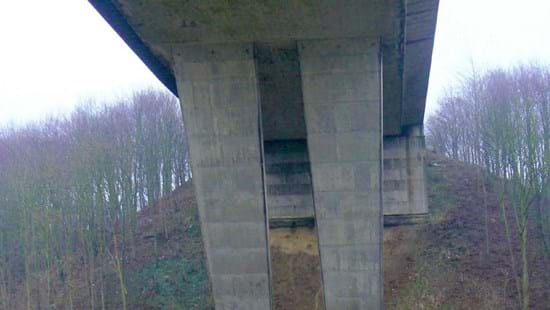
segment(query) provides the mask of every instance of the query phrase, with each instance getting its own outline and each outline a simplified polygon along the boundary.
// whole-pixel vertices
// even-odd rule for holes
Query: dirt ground
[[[278,228],[270,230],[273,275],[274,308],[278,310],[307,310],[324,309],[321,280],[319,251],[317,243],[317,237],[315,228]],[[398,227],[386,228],[384,232],[384,268],[385,296],[386,304],[391,305],[391,300],[396,300],[403,289],[407,287],[415,271],[415,267],[417,239],[417,226],[402,226]]]
[[[272,262],[273,292],[274,293],[273,300],[274,309],[278,310],[305,309],[311,310],[324,309],[321,280],[319,251],[317,240],[317,234],[315,228],[299,227],[301,228],[279,228],[270,230],[270,241]]]
[[[384,230],[384,251],[383,255],[384,259],[384,299],[386,305],[391,305],[393,301],[396,301],[401,292],[409,283],[415,271],[417,239],[417,227],[411,226],[390,227]]]
[[[422,225],[394,227],[385,229],[384,257],[385,295],[386,309],[518,309],[518,297],[515,281],[518,269],[519,251],[517,238],[512,237],[512,248],[507,241],[500,200],[509,206],[509,202],[494,178],[488,176],[485,182],[487,196],[483,194],[481,183],[483,179],[477,167],[470,166],[431,154],[427,159],[427,178],[430,215],[426,223]],[[550,261],[542,255],[542,240],[534,224],[529,227],[530,309],[550,309]],[[510,249],[514,254],[516,265],[514,270],[510,256]],[[509,222],[513,223],[512,212],[506,212]]]
[[[279,228],[270,230],[273,275],[274,307],[278,310],[308,310],[323,309],[323,300],[320,269],[319,249],[317,243],[317,237],[315,228]],[[414,271],[415,263],[415,250],[417,239],[417,227],[411,226],[385,228],[384,237],[384,260],[385,300],[390,301],[396,299],[402,289],[406,287]]]
[[[487,197],[483,199],[479,170],[475,167],[452,161],[442,157],[432,155],[428,157],[427,178],[430,213],[424,224],[384,228],[384,300],[386,309],[518,309],[516,284],[503,223],[502,211],[499,203],[501,196],[494,180],[487,178],[486,185]],[[271,245],[276,309],[320,309],[322,300],[322,294],[316,233],[314,229],[279,229],[271,231]],[[542,256],[541,239],[534,226],[529,229],[530,256],[530,309],[550,309],[550,261]],[[516,257],[520,257],[516,239],[512,237],[514,245],[511,249]]]
[[[508,243],[505,237],[499,190],[492,179],[488,178],[486,185],[488,195],[483,199],[477,168],[432,155],[427,160],[427,183],[430,214],[424,224],[384,228],[384,300],[386,309],[518,309],[518,303],[514,269],[510,259]],[[129,255],[127,262],[128,274],[140,276],[128,279],[128,285],[131,309],[213,309],[195,198],[190,184],[165,198],[158,206],[140,213],[134,255]],[[274,304],[276,310],[312,310],[324,308],[316,228],[299,228],[279,228],[270,230]],[[550,261],[542,255],[542,245],[535,226],[529,228],[531,309],[550,309]],[[86,309],[88,294],[85,285],[85,273],[77,271],[76,282],[82,284],[76,288],[75,308]],[[120,299],[114,275],[108,275],[107,309],[120,309]],[[513,238],[512,253],[519,258],[518,239]],[[511,214],[506,214],[512,223]]]

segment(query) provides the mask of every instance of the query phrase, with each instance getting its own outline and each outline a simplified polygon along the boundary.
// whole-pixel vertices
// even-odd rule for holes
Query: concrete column
[[[216,309],[262,310],[270,308],[270,296],[266,218],[264,206],[259,122],[257,76],[251,43],[228,45],[186,45],[175,47],[174,55],[177,83],[182,105],[191,159],[191,163],[205,249]]]
[[[409,196],[410,210],[416,214],[424,214],[428,213],[428,209],[427,196],[425,184],[425,167],[424,163],[425,159],[425,142],[422,125],[416,125],[418,126],[409,127],[407,134],[407,154],[408,174]]]
[[[383,190],[384,198],[384,215],[406,215],[413,213],[410,207],[409,198],[409,186],[408,181],[409,177],[408,168],[407,136],[385,136],[383,145],[384,151],[384,172],[383,176],[384,184]]]
[[[425,185],[424,158],[425,154],[424,138],[421,125],[406,128],[401,136],[390,136],[384,137],[384,215],[392,217],[391,223],[401,223],[415,220],[415,215],[420,215],[428,213]]]
[[[316,217],[317,221],[326,309],[382,309],[382,297],[381,246],[382,239],[381,170],[381,72],[378,40],[351,39],[334,41],[304,41],[298,43],[300,59],[308,145],[311,165]]]

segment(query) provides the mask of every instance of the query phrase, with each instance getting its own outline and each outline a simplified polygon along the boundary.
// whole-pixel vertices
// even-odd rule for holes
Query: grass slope
[[[495,179],[488,178],[486,182],[486,196],[483,194],[479,169],[471,166],[431,154],[428,158],[427,176],[430,217],[426,224],[417,226],[389,228],[385,230],[385,300],[387,309],[518,309],[518,303],[515,282],[504,225],[502,210],[499,203],[503,197],[502,192]],[[533,225],[529,232],[530,253],[531,301],[530,305],[532,309],[550,309],[550,261],[543,257],[542,239]],[[519,248],[517,238],[512,238],[512,250],[518,262]],[[512,215],[507,213],[509,223],[513,223]],[[504,195],[504,203],[509,206],[509,202]],[[484,200],[487,207],[487,218],[485,214]]]
[[[487,182],[487,196],[489,237],[489,254],[486,253],[485,220],[482,195],[477,168],[432,155],[428,159],[427,175],[430,215],[426,224],[385,228],[384,255],[385,304],[388,309],[517,309],[517,298],[499,201],[499,192],[494,182]],[[157,206],[140,214],[135,254],[127,261],[127,274],[129,309],[213,309],[213,304],[206,270],[195,199],[190,185],[173,192]],[[314,242],[315,232],[304,230],[272,232],[272,251],[274,258],[276,307],[285,310],[322,308],[322,293],[320,289],[319,260]],[[535,230],[531,228],[531,289],[533,309],[550,309],[550,262],[542,256],[541,243]],[[120,294],[115,276],[111,272],[106,303],[108,309],[120,309]],[[87,308],[85,287],[79,292],[81,309]],[[285,239],[292,240],[294,245],[285,244]],[[515,245],[513,251],[517,254],[519,249]]]

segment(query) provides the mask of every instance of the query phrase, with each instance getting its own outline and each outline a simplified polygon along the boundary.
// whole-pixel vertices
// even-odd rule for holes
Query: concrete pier
[[[425,151],[424,138],[422,130],[422,126],[413,126],[404,130],[404,135],[398,136],[388,136],[384,137],[384,214],[387,216],[410,216],[427,214],[428,210],[425,186],[425,180],[424,163]]]
[[[424,153],[422,126],[438,5],[438,0],[398,1],[375,0],[231,1],[212,0],[164,1],[90,0],[92,4],[169,90],[181,99],[205,249],[216,309],[262,310],[272,308],[269,227],[273,221],[307,217],[317,228],[326,309],[383,309],[381,238],[384,217],[416,216],[427,212],[423,165]]]
[[[306,122],[313,180],[315,203],[326,307],[328,309],[378,309],[382,308],[381,253],[382,232],[381,177],[381,68],[379,45],[377,41],[365,39],[342,40],[302,41],[299,45]]]
[[[179,47],[175,54],[176,72],[183,110],[202,231],[216,309],[234,309],[253,310],[270,309],[269,261],[265,212],[261,144],[259,121],[259,99],[256,67],[251,44],[234,44],[230,45],[192,45]]]
[[[175,55],[178,89],[183,94],[182,102],[201,221],[201,225],[217,309],[269,309],[269,264],[267,220],[270,205],[276,215],[315,216],[318,229],[326,309],[375,309],[381,306],[381,185],[381,72],[379,41],[364,38],[350,40],[319,40],[298,42],[299,63],[300,99],[293,104],[303,106],[305,113],[301,120],[306,133],[305,140],[288,140],[289,136],[272,125],[274,121],[262,116],[263,105],[260,100],[268,96],[260,91],[267,89],[258,78],[255,48],[252,44],[210,45],[181,45]],[[264,132],[280,140],[265,141]],[[300,119],[293,123],[300,127]]]

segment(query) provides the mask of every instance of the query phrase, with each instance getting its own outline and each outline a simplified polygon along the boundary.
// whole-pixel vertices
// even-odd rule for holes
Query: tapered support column
[[[178,46],[174,52],[177,83],[182,105],[190,153],[194,184],[196,193],[206,254],[216,309],[262,310],[270,308],[270,299],[266,221],[264,206],[259,121],[257,79],[252,44],[233,45]]]
[[[382,309],[381,242],[382,238],[381,171],[381,70],[378,41],[362,39],[336,41],[305,41],[298,44],[300,57],[307,135],[314,193],[315,210],[318,228],[326,309]]]

